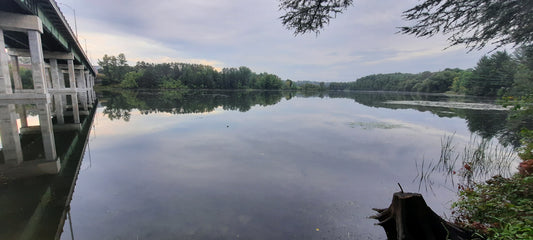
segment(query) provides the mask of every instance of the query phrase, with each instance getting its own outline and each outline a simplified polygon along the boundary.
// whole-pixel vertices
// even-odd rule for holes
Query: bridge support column
[[[22,82],[20,74],[20,69],[18,60],[18,56],[10,56],[11,61],[13,81],[15,90],[15,92],[18,90],[22,90],[23,88]]]
[[[74,123],[80,123],[80,115],[78,102],[78,98],[77,93],[73,93],[71,96],[71,98],[73,113]]]
[[[69,80],[70,88],[72,89],[76,89],[76,84],[75,75],[74,64],[73,60],[67,60],[68,66],[68,70]]]
[[[50,68],[52,84],[52,88],[55,89],[59,89],[61,88],[60,83],[59,70],[57,62],[57,59],[49,59],[50,61]]]
[[[23,157],[20,139],[17,126],[16,119],[15,104],[9,104],[7,105],[0,105],[0,119],[1,139],[3,144],[4,162],[9,166],[17,166],[21,164],[23,160]]]
[[[91,76],[91,94],[93,95],[93,99],[96,100],[96,92],[94,91],[95,81],[95,79],[96,81],[95,76]]]
[[[89,88],[90,86],[89,82],[90,80],[89,75],[90,77],[89,71],[84,71],[84,75],[85,83],[84,81],[85,88]]]
[[[64,89],[66,85],[65,82],[64,73],[66,72],[62,69],[59,69],[59,80],[60,88],[63,89]]]
[[[17,112],[18,112],[21,124],[21,128],[23,128],[28,127],[28,123],[27,118],[26,109],[25,105],[21,105],[17,110]]]
[[[60,87],[61,89],[65,89],[66,87],[64,75],[65,72],[61,69],[59,75],[59,81]],[[63,104],[63,111],[66,110],[67,96],[62,94],[60,97]],[[68,74],[68,71],[67,72]]]
[[[84,66],[82,65],[77,65],[79,66],[75,66],[76,72],[76,80],[77,86],[79,90],[83,90],[82,92],[78,92],[78,98],[80,102],[83,109],[83,110],[87,111],[88,110],[87,103],[86,90],[84,85],[85,83]]]
[[[93,104],[94,102],[94,101],[92,93],[93,89],[92,91],[92,87],[89,87],[88,90],[87,94],[88,96],[88,102],[89,104]]]
[[[55,144],[54,135],[51,118],[50,108],[48,102],[43,104],[36,104],[39,112],[39,122],[42,136],[45,155],[45,160],[56,160],[57,156]]]
[[[64,107],[63,96],[65,95],[54,95],[55,113],[58,125],[59,124],[65,124],[64,115]]]
[[[5,51],[5,45],[3,29],[0,28],[0,94],[11,94],[12,90],[11,81],[9,73],[8,57],[6,52]]]
[[[31,58],[32,68],[32,74],[35,92],[39,94],[46,94],[47,90],[46,85],[44,57],[42,48],[41,35],[38,31],[34,31],[30,30],[28,34],[29,45]]]
[[[45,74],[46,85],[45,83],[47,91],[50,89],[52,89],[52,85],[51,72],[50,66],[47,64],[45,64],[45,69],[44,76]]]
[[[46,88],[43,88],[44,82],[44,66],[42,54],[41,34],[43,33],[42,23],[38,16],[12,13],[0,11],[0,95],[10,95],[13,93],[9,74],[8,57],[5,51],[5,46],[4,31],[14,31],[27,33],[32,60],[34,81],[37,80],[34,84],[38,89],[37,93],[45,93]]]

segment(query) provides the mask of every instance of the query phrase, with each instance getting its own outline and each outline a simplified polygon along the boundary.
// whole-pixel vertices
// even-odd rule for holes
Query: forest
[[[247,89],[316,91],[335,90],[392,91],[438,93],[451,93],[478,96],[503,96],[507,94],[515,96],[527,94],[529,90],[533,89],[533,45],[518,47],[512,54],[505,51],[498,51],[482,57],[474,68],[470,69],[447,68],[436,72],[375,74],[363,77],[351,82],[320,82],[283,80],[274,74],[266,73],[255,73],[250,68],[243,66],[236,68],[224,68],[220,71],[211,66],[198,64],[182,63],[162,63],[158,64],[142,62],[137,62],[135,66],[129,66],[123,53],[115,57],[106,55],[97,63],[102,67],[99,72],[100,83],[105,86],[113,86],[121,88],[134,89]]]
[[[533,88],[533,46],[524,46],[516,49],[511,55],[505,51],[499,51],[487,56],[482,57],[478,62],[475,68],[465,70],[456,68],[452,69],[448,68],[437,72],[424,72],[415,74],[407,73],[374,74],[357,79],[357,81],[344,83],[340,82],[334,82],[329,84],[329,90],[359,90],[382,91],[395,91],[416,92],[439,93],[452,92],[458,94],[463,94],[477,96],[502,96],[506,94],[517,95],[523,95]]]
[[[199,64],[181,63],[161,63],[157,64],[144,62],[138,62],[133,67],[128,65],[125,55],[121,53],[117,56],[112,56],[104,55],[102,60],[98,60],[98,64],[102,67],[98,76],[103,86],[114,86],[122,88],[133,89],[139,88],[146,89],[251,89],[259,89],[272,90],[291,89],[293,85],[291,80],[282,81],[279,77],[273,74],[265,73],[254,73],[247,67],[242,66],[238,68],[223,68],[220,72],[211,66]]]

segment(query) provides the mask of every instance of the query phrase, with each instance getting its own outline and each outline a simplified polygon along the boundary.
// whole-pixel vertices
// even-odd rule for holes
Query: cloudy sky
[[[253,71],[274,73],[283,79],[323,81],[352,81],[360,77],[376,73],[437,71],[447,68],[473,68],[481,56],[488,53],[490,49],[468,53],[463,47],[455,47],[444,50],[448,45],[444,36],[419,39],[412,36],[396,34],[397,28],[405,23],[401,17],[401,12],[417,4],[418,0],[356,0],[354,5],[335,19],[317,37],[314,33],[296,36],[282,25],[279,18],[283,13],[278,10],[278,0],[172,0],[158,1],[136,0],[56,0],[74,30],[74,8],[80,43],[88,48],[88,54],[94,64],[105,54],[112,55],[124,53],[131,66],[138,61],[156,62],[183,62],[207,64],[217,68],[247,66]]]

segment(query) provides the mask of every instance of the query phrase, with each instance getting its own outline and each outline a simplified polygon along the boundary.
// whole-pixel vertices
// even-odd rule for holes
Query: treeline
[[[284,81],[276,75],[267,73],[254,73],[248,67],[230,68],[225,68],[219,71],[208,65],[183,63],[166,63],[156,64],[143,62],[138,62],[133,67],[128,65],[125,56],[121,53],[117,57],[105,55],[98,63],[102,68],[99,72],[102,85],[106,86],[111,85],[123,88],[133,89],[137,88],[152,89],[156,88],[163,89],[256,89],[277,90],[294,88],[293,82],[289,80]]]
[[[219,71],[208,65],[181,63],[165,63],[157,64],[142,62],[137,62],[135,66],[128,66],[124,54],[120,54],[116,57],[106,55],[98,62],[101,67],[100,74],[101,84],[133,89],[137,88],[150,89],[251,89],[316,91],[341,90],[396,91],[438,93],[450,92],[476,96],[501,96],[506,94],[516,96],[526,95],[533,91],[533,45],[518,48],[511,54],[505,51],[499,51],[481,58],[474,69],[447,69],[437,72],[403,73],[376,74],[363,77],[351,82],[319,82],[282,80],[277,75],[266,73],[255,74],[248,67],[230,68],[225,68]]]
[[[331,90],[355,90],[388,91],[424,92],[435,93],[442,93],[450,90],[454,80],[468,75],[472,70],[450,69],[445,69],[447,70],[436,72],[430,72],[428,71],[416,74],[404,73],[376,74],[363,77],[354,82],[344,83],[330,83],[329,88]]]
[[[212,112],[221,107],[225,110],[231,110],[243,112],[249,111],[254,105],[267,106],[277,104],[282,98],[289,99],[293,97],[293,92],[289,91],[195,91],[176,91],[168,90],[158,91],[155,94],[149,90],[145,91],[139,90],[123,90],[119,91],[105,91],[101,100],[102,105],[105,106],[103,114],[112,120],[121,119],[128,121],[131,115],[131,111],[135,109],[139,110],[141,114],[148,114],[162,112],[172,114],[183,114]]]
[[[353,82],[333,82],[329,84],[327,89],[332,90],[358,90],[391,91],[442,93],[450,91],[456,93],[477,96],[500,96],[506,94],[517,96],[527,95],[533,91],[533,45],[520,47],[516,49],[512,55],[504,51],[499,51],[487,56],[481,58],[474,69],[447,69],[437,72],[424,72],[416,74],[402,73],[378,74],[363,77]],[[319,82],[315,85],[319,86]]]

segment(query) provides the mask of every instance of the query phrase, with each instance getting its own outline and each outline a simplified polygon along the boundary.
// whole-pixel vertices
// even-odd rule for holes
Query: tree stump
[[[371,217],[380,221],[376,224],[383,227],[386,233],[388,240],[466,240],[474,239],[473,232],[462,228],[454,224],[447,222],[435,213],[427,205],[421,194],[415,193],[394,192],[391,205],[386,209],[373,209],[379,213]]]

